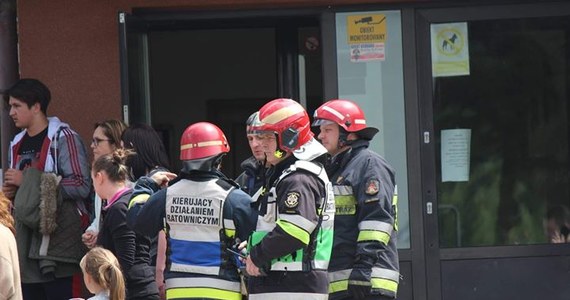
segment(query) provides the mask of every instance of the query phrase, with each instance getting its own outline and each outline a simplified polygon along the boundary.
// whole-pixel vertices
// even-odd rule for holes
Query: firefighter
[[[354,102],[347,100],[332,100],[323,104],[315,111],[313,126],[321,127],[318,138],[332,156],[326,169],[333,185],[336,206],[334,244],[329,269],[330,299],[395,299],[399,280],[399,263],[396,245],[397,227],[397,200],[394,170],[382,157],[368,148],[370,142],[379,129],[367,126],[363,111]]]
[[[246,270],[250,276],[248,284],[249,299],[328,299],[328,289],[327,270],[332,245],[334,218],[334,199],[332,188],[323,165],[314,160],[326,154],[326,149],[314,138],[310,128],[310,120],[304,108],[298,103],[290,99],[276,99],[261,107],[259,114],[261,124],[258,129],[262,140],[267,162],[273,166],[274,171],[266,184],[267,192],[259,200],[260,205],[256,231],[251,235],[248,245],[249,253],[246,259]]]
[[[266,161],[265,155],[263,151],[260,137],[255,129],[259,124],[259,113],[258,111],[249,116],[246,122],[246,132],[248,141],[252,154],[252,156],[245,160],[240,165],[243,171],[236,179],[236,181],[244,191],[255,199],[257,198],[265,182],[265,177],[270,166]]]
[[[165,275],[167,299],[241,299],[240,284],[237,268],[237,257],[228,251],[233,247],[237,238],[245,241],[255,226],[256,215],[252,217],[250,205],[251,198],[233,182],[225,177],[219,170],[222,158],[230,149],[225,136],[221,130],[212,123],[201,122],[188,126],[181,137],[180,156],[183,166],[181,175],[165,189],[159,188],[173,178],[172,174],[164,172],[155,173],[152,177],[143,177],[137,181],[134,194],[130,201],[128,214],[129,224],[136,232],[146,235],[155,235],[166,226],[168,244],[167,255],[167,265]]]

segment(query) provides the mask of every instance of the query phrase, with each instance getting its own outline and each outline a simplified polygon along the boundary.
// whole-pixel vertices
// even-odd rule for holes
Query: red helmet
[[[261,131],[271,131],[278,135],[278,147],[284,151],[291,152],[299,148],[308,142],[313,138],[313,134],[310,129],[310,121],[307,113],[303,107],[296,101],[289,99],[280,98],[271,101],[264,105],[259,111],[259,118],[261,122],[258,129]]]
[[[182,161],[199,159],[219,155],[217,154],[226,153],[230,151],[230,147],[224,134],[220,128],[213,124],[206,122],[200,122],[191,125],[185,129],[182,135],[180,143],[181,150],[180,157]]]
[[[378,129],[373,127],[367,127],[364,113],[357,104],[349,100],[344,100],[338,99],[336,100],[331,100],[321,105],[315,112],[313,126],[319,126],[324,123],[323,121],[330,121],[336,123],[349,133],[357,133],[360,137],[371,140],[378,131]]]

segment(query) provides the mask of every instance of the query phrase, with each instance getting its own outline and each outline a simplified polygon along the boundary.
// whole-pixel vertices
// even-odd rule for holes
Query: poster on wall
[[[350,58],[351,62],[384,61],[385,57],[386,27],[386,16],[383,14],[370,14],[366,15],[351,15],[347,16],[347,41],[350,46]]]
[[[470,149],[471,129],[448,129],[446,130],[441,130],[441,166],[442,182],[458,182],[469,181],[470,159]]]
[[[436,77],[455,76],[470,75],[468,38],[468,31],[466,22],[460,23],[431,24],[431,42],[432,64],[432,76]]]

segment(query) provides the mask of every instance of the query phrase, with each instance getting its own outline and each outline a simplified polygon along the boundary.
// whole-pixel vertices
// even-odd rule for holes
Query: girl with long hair
[[[124,279],[118,260],[109,250],[99,247],[94,247],[81,259],[80,266],[83,272],[83,276],[85,284],[89,291],[96,295],[87,300],[125,300],[125,284]]]

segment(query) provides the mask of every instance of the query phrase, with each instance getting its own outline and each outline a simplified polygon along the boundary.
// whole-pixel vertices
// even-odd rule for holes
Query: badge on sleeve
[[[294,208],[298,206],[298,202],[300,195],[298,192],[289,192],[285,201],[285,206],[288,208]]]
[[[376,195],[379,191],[379,181],[375,179],[369,179],[366,185],[366,188],[365,193],[368,195]]]

